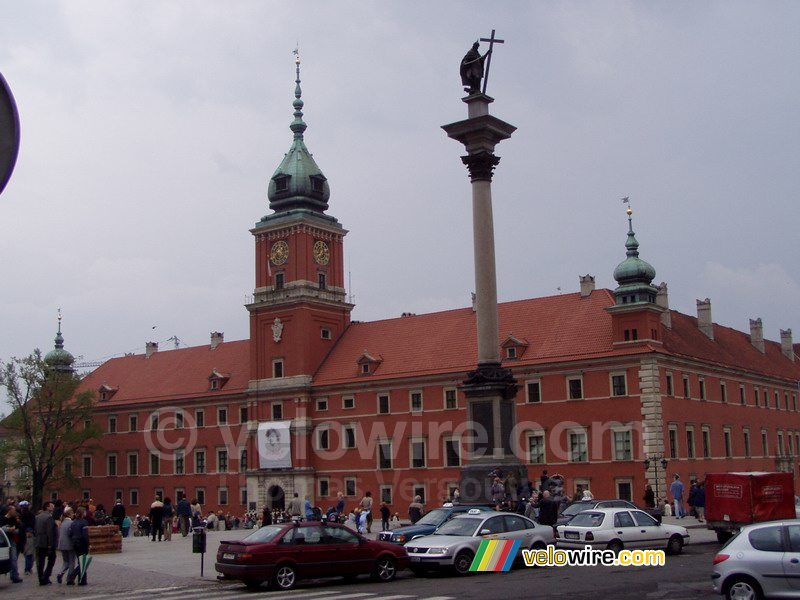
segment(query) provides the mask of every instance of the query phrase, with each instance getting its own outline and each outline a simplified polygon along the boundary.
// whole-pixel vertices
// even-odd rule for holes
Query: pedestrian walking
[[[176,509],[179,522],[179,526],[182,536],[187,537],[189,530],[189,526],[192,516],[191,505],[185,494],[182,493]]]
[[[18,568],[19,542],[20,536],[24,540],[24,531],[22,523],[18,517],[16,512],[16,508],[12,505],[0,510],[6,510],[5,514],[0,515],[0,528],[2,528],[9,540],[10,570],[10,575],[12,583],[20,583],[23,581],[19,576]]]
[[[171,499],[168,497],[164,499],[163,508],[163,521],[164,541],[171,541],[173,530],[173,525],[175,513],[175,508],[172,503]]]
[[[149,516],[151,523],[151,529],[152,541],[155,542],[157,536],[158,542],[162,542],[163,529],[164,505],[159,496],[156,496],[154,502],[151,504]]]
[[[87,577],[87,571],[91,558],[89,554],[89,535],[88,531],[89,525],[86,517],[87,513],[86,508],[80,507],[75,514],[75,518],[69,529],[69,536],[72,543],[78,565],[68,574],[67,585],[74,585],[76,578],[78,581],[78,585],[84,586],[88,584]]]
[[[359,505],[362,510],[362,512],[366,514],[366,527],[367,533],[371,533],[371,528],[373,521],[372,509],[373,505],[373,500],[372,496],[371,491],[367,491],[364,496],[361,500]]]
[[[34,541],[36,552],[37,573],[40,585],[48,585],[52,583],[50,579],[55,562],[57,533],[55,521],[53,517],[54,504],[50,501],[43,502],[42,511],[35,517]]]
[[[670,487],[670,492],[673,496],[674,508],[673,516],[677,518],[684,518],[685,512],[683,503],[684,485],[678,474],[674,474],[674,479]]]
[[[57,550],[61,552],[63,566],[57,576],[57,580],[60,585],[65,574],[69,577],[69,573],[75,570],[77,557],[70,536],[70,531],[73,521],[73,509],[67,505],[63,512],[63,518],[59,528],[58,535]]]

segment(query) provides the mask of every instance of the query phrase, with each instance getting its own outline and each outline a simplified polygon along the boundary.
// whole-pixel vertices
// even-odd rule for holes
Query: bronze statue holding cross
[[[504,43],[504,40],[495,38],[495,30],[492,30],[491,38],[480,38],[480,41],[489,42],[489,49],[482,57],[478,50],[480,42],[476,41],[468,52],[461,61],[460,70],[461,79],[464,86],[464,91],[470,94],[481,93],[485,94],[488,81],[488,77],[494,43]],[[481,90],[481,79],[483,79],[483,87]],[[484,75],[484,62],[486,63]]]

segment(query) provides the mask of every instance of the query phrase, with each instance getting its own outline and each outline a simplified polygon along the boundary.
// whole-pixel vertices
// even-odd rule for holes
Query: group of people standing
[[[89,553],[89,507],[59,504],[49,501],[44,502],[40,511],[35,516],[27,500],[20,501],[18,507],[12,499],[6,506],[0,507],[0,524],[10,542],[10,574],[12,583],[21,583],[18,561],[20,555],[25,555],[25,574],[32,574],[33,561],[35,557],[39,585],[49,585],[55,564],[57,551],[61,552],[63,566],[57,577],[58,583],[62,583],[65,576],[67,585],[87,585],[86,573],[88,564],[84,560],[82,568],[78,563],[80,558]]]

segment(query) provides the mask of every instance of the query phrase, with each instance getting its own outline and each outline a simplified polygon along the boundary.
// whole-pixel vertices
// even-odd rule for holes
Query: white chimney
[[[754,320],[750,318],[751,343],[757,350],[763,354],[765,353],[765,345],[763,335],[763,327],[761,317]]]
[[[213,332],[209,335],[211,335],[210,345],[210,349],[213,350],[219,345],[223,343],[224,339],[224,333],[220,332]]]
[[[472,292],[471,295],[472,311],[475,312],[477,311],[477,297],[475,292]]]
[[[665,310],[661,315],[661,319],[662,325],[671,330],[671,314],[669,310],[668,293],[668,287],[666,282],[662,282],[657,288],[658,290],[656,298],[656,304]]]
[[[711,302],[709,298],[704,299],[706,300],[696,300],[697,308],[698,327],[709,339],[714,340],[714,335],[711,308]]]
[[[158,351],[158,343],[156,342],[147,342],[146,345],[146,358],[148,358],[149,359],[152,355]]]
[[[789,360],[794,361],[794,351],[792,337],[792,332],[791,328],[786,330],[780,330],[781,342],[781,346],[782,352]]]
[[[595,277],[588,274],[587,275],[579,277],[580,283],[580,294],[581,298],[588,297],[594,291],[595,287]]]

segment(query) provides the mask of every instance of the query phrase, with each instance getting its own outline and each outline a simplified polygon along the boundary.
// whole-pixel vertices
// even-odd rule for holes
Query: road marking
[[[190,597],[194,600],[214,600],[221,597],[230,598],[253,598],[253,592],[242,587],[238,584],[230,583],[219,586],[211,585],[199,587],[185,586],[174,586],[159,588],[154,588],[129,592],[114,592],[98,595],[81,597],[80,600],[107,600],[111,597],[115,600],[139,600],[144,597],[173,598]],[[347,593],[340,591],[321,590],[317,591],[301,588],[283,592],[273,592],[269,594],[269,600],[296,600],[301,594],[304,600],[365,600],[369,599],[378,600],[455,600],[455,597],[445,596],[423,597],[405,594],[386,596],[368,592],[354,593]],[[264,592],[269,588],[264,587]]]

